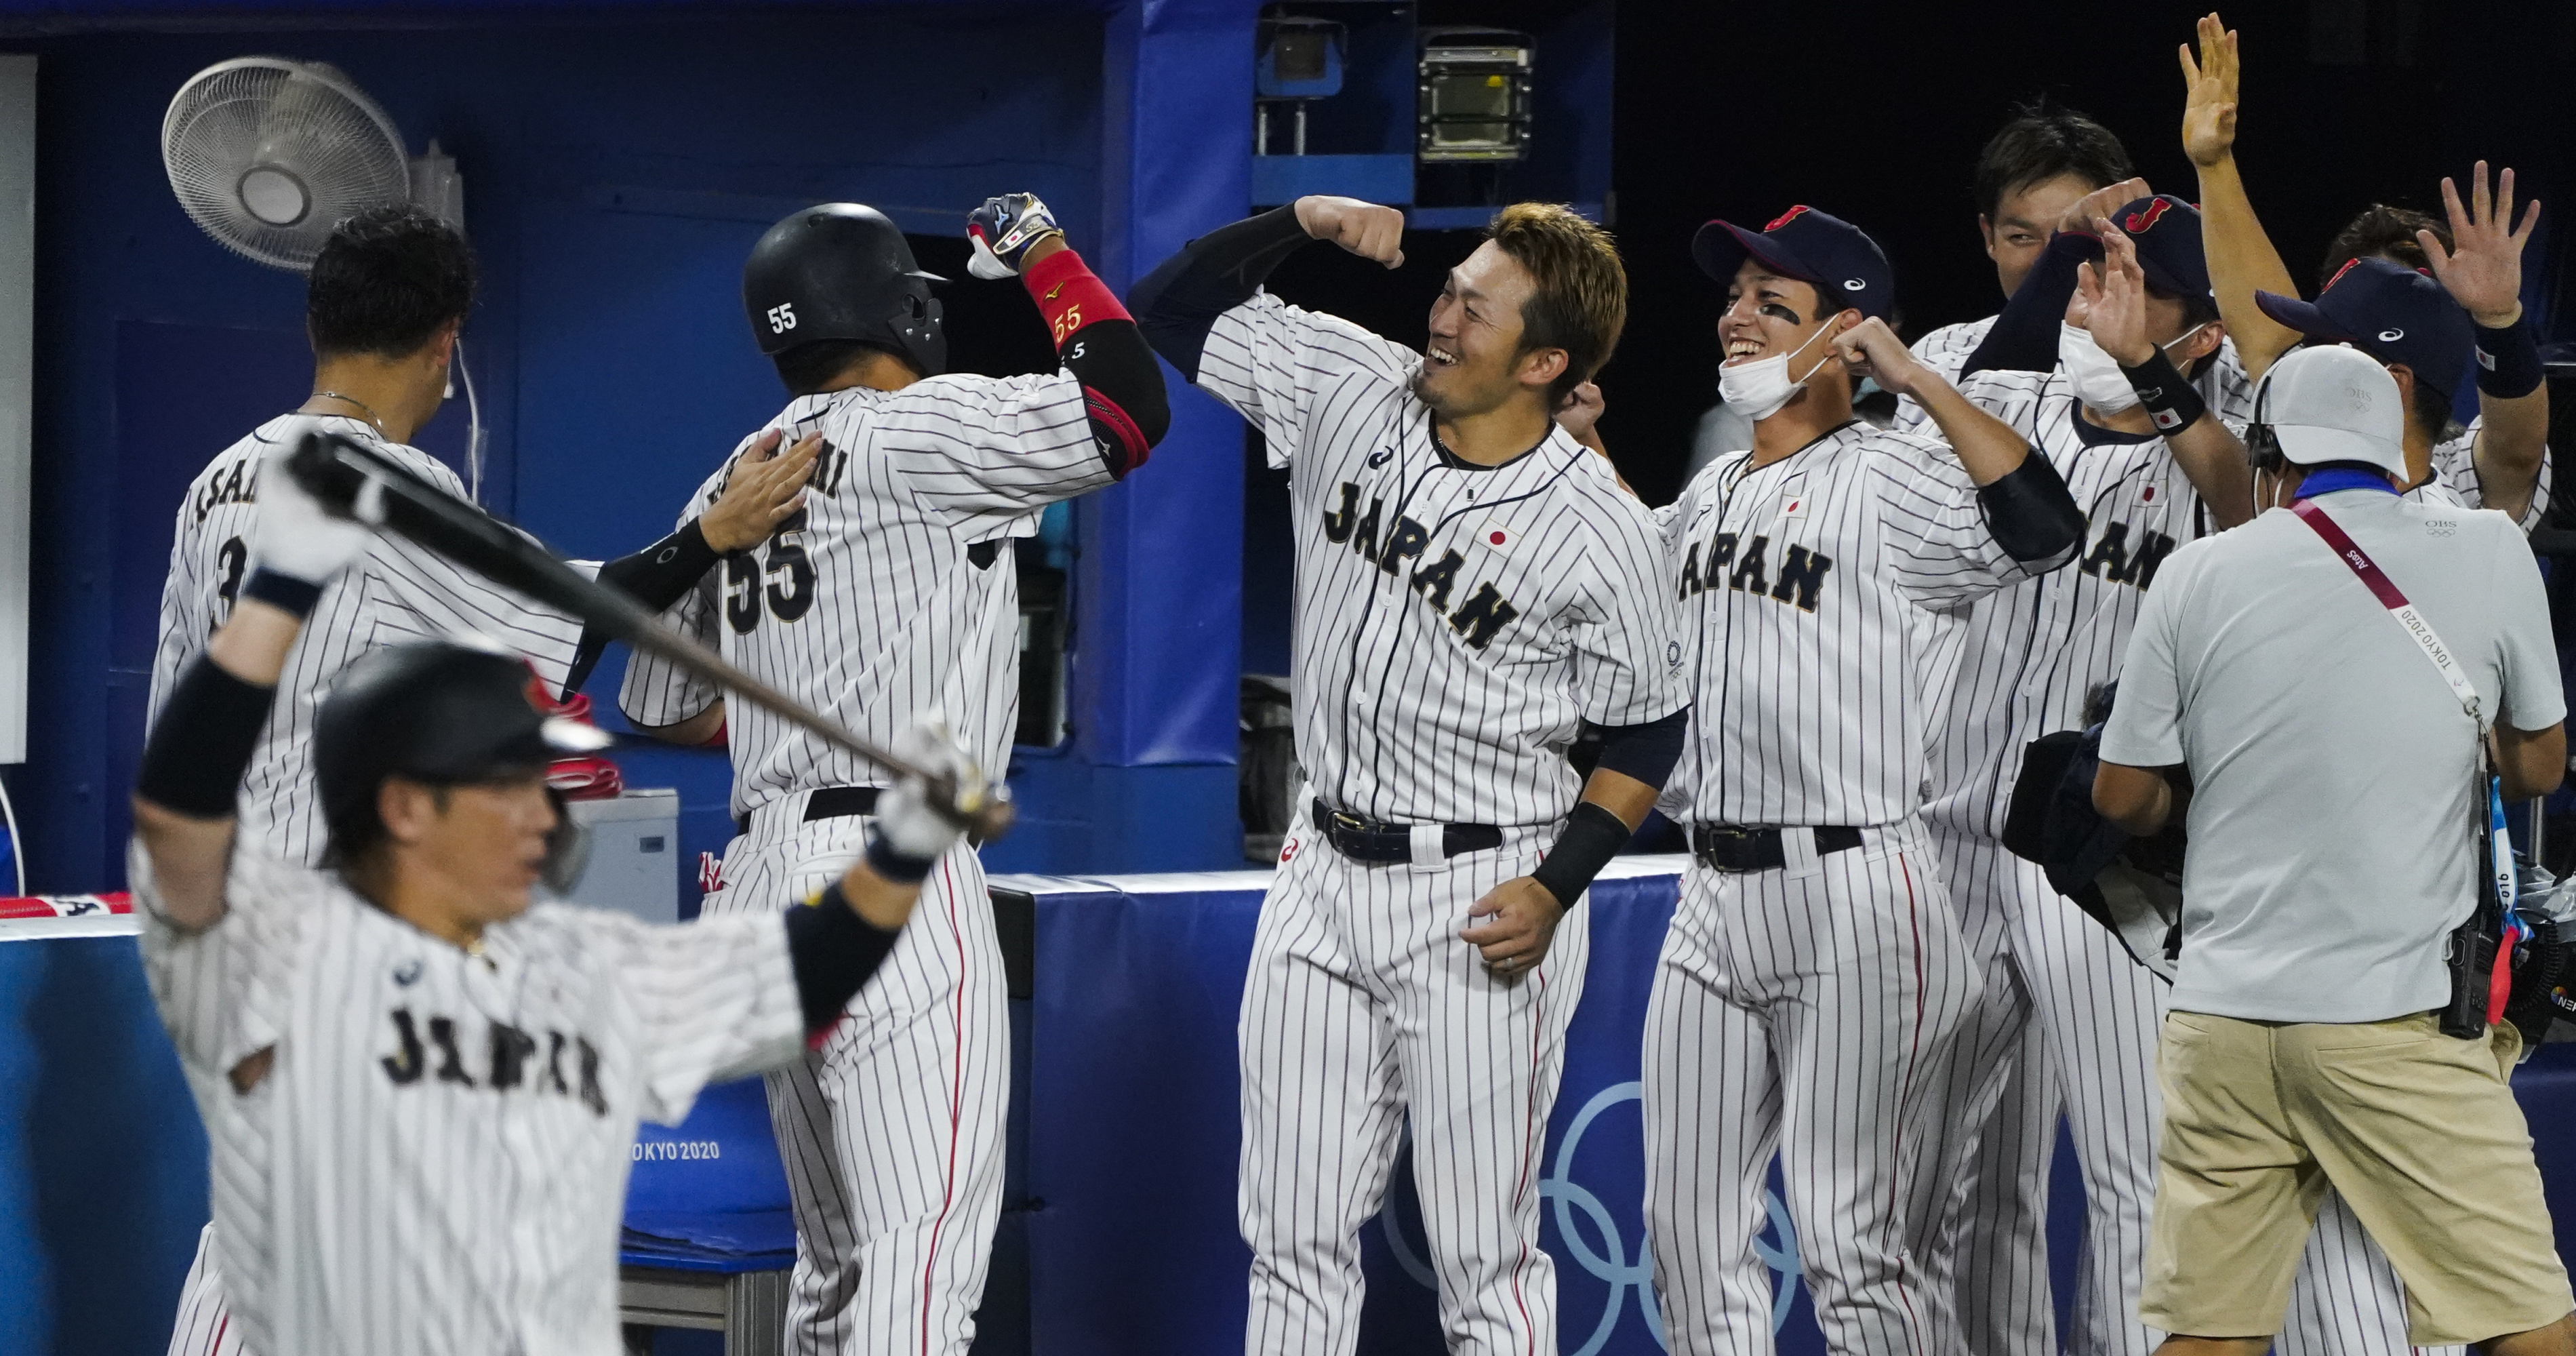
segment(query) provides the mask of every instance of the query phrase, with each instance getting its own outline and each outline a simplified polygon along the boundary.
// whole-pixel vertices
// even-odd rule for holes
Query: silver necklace
[[[361,411],[366,422],[375,428],[381,437],[386,435],[381,419],[370,406],[354,397],[340,392],[324,389],[317,389],[314,393],[314,398],[327,398],[345,402]]]

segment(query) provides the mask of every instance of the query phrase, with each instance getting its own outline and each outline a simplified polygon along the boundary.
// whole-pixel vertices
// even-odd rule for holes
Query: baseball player
[[[2241,66],[2236,35],[2211,14],[2199,21],[2197,58],[2188,44],[2179,54],[2188,91],[2183,128],[2185,149],[2197,168],[2202,208],[2212,225],[2210,267],[2220,308],[2254,376],[2301,340],[2351,343],[2388,365],[2407,397],[2410,415],[2405,444],[2415,489],[2438,477],[2466,507],[2502,510],[2529,529],[2538,525],[2551,495],[2547,434],[2550,407],[2536,340],[2520,301],[2521,249],[2538,222],[2539,203],[2531,202],[2517,228],[2512,216],[2513,172],[2505,168],[2490,189],[2487,162],[2477,162],[2467,205],[2447,177],[2441,185],[2452,244],[2427,229],[2415,241],[2431,271],[2428,279],[2407,259],[2357,258],[2337,270],[2310,306],[2298,302],[2298,289],[2257,220],[2232,154]],[[2479,387],[2479,413],[2465,429],[2454,429],[2449,415],[2461,381],[2473,375]]]
[[[2112,132],[2081,114],[2042,102],[2019,111],[1983,148],[1973,173],[1981,237],[2008,300],[2035,274],[2045,289],[2063,298],[2073,292],[2075,271],[2094,249],[2050,251],[2050,242],[2069,231],[2089,241],[2093,222],[2148,192],[2145,182],[2133,176],[2126,150]],[[1916,358],[1956,385],[1970,368],[1970,360],[2005,316],[1999,315],[1933,329],[1912,345]],[[2241,422],[2250,406],[2251,383],[2230,345],[2222,344],[2218,361],[2203,366],[2194,378],[2204,399],[2219,409],[2223,418]],[[1987,355],[1980,365],[1987,369],[2009,368],[2033,342],[2042,353],[2054,350],[2059,312],[2036,307],[2017,348]],[[1929,417],[1915,401],[1899,400],[1894,426],[1905,432],[1928,432]]]
[[[1755,420],[1753,447],[1712,462],[1659,517],[1684,613],[1683,651],[1695,709],[1691,741],[1662,806],[1689,833],[1694,859],[1658,963],[1645,1032],[1646,1216],[1666,1334],[1676,1354],[1768,1351],[1772,1294],[1752,1241],[1762,1222],[1763,1176],[1776,1148],[1824,1340],[1837,1353],[1928,1353],[1955,1349],[1946,1299],[1908,1254],[1935,1217],[1924,1127],[1937,1106],[1937,1073],[1983,982],[1948,904],[1931,839],[1917,814],[1931,711],[1920,692],[1928,609],[1955,607],[2068,561],[2082,536],[2083,513],[2048,458],[1909,354],[1888,328],[1893,281],[1880,248],[1855,226],[1802,205],[1757,232],[1713,221],[1694,240],[1699,266],[1727,287],[1725,397]],[[1856,422],[1850,399],[1860,371],[1929,408],[1947,444]]]
[[[2037,264],[2046,245],[2082,199],[2134,177],[2129,156],[2116,135],[2091,118],[2043,99],[2015,108],[2014,115],[1984,144],[1973,171],[1979,235],[2006,298],[2010,298]],[[1944,325],[1925,334],[1910,349],[1919,361],[1955,385],[1967,360],[1996,320],[1987,318]],[[1899,401],[1896,428],[1917,433],[1931,422],[1928,412],[1915,402]]]
[[[825,1033],[893,945],[929,869],[957,834],[933,796],[978,788],[972,762],[920,728],[903,748],[957,788],[934,794],[915,776],[886,796],[867,858],[793,912],[654,928],[612,912],[529,902],[539,880],[565,889],[567,821],[546,779],[550,759],[606,744],[598,730],[548,715],[519,656],[445,641],[381,647],[345,669],[316,716],[311,758],[329,846],[321,869],[277,855],[237,830],[242,788],[301,634],[334,578],[370,552],[367,529],[327,516],[271,459],[261,486],[248,566],[231,618],[173,684],[138,773],[132,870],[149,981],[196,1091],[212,1143],[216,1243],[244,1345],[278,1354],[540,1352],[609,1356],[619,1351],[615,1241],[637,1121],[678,1122],[707,1081],[796,1058],[802,1040]]]
[[[755,337],[794,397],[769,428],[823,438],[806,504],[755,551],[739,551],[665,617],[749,672],[858,732],[884,742],[925,705],[954,714],[960,741],[986,766],[1004,765],[1017,712],[1017,597],[1010,538],[1031,533],[1044,506],[1113,482],[1143,463],[1169,422],[1160,370],[1121,305],[1069,247],[1043,203],[1027,194],[992,199],[969,220],[979,277],[1019,276],[1052,331],[1064,371],[1005,379],[946,374],[941,307],[897,226],[867,206],[833,203],[794,213],[760,238],[744,269],[744,297]],[[791,1352],[963,1353],[970,1343],[1001,1203],[1008,1048],[1005,980],[982,871],[970,844],[940,859],[919,918],[829,1042],[768,1078],[769,1106],[791,1185],[799,1241],[787,1312]],[[736,823],[707,915],[774,914],[833,876],[862,845],[884,789],[875,769],[763,711],[738,711],[729,730]],[[620,705],[635,723],[684,742],[700,742],[728,718],[718,690],[666,663],[640,656],[628,669]],[[748,463],[736,458],[712,475],[690,508],[715,498]]]
[[[1687,726],[1674,666],[1678,655],[1652,522],[1607,468],[1550,418],[1613,351],[1626,311],[1625,275],[1607,233],[1558,206],[1504,207],[1434,302],[1423,352],[1259,291],[1278,262],[1316,238],[1392,268],[1402,263],[1400,212],[1346,198],[1310,197],[1203,236],[1136,286],[1140,322],[1163,357],[1250,422],[1289,481],[1297,573],[1293,691],[1298,757],[1310,783],[1261,911],[1239,1022],[1242,1093],[1240,1224],[1253,1255],[1246,1352],[1349,1356],[1362,1310],[1359,1227],[1380,1208],[1408,1123],[1446,1345],[1452,1352],[1542,1354],[1556,1351],[1555,1271],[1539,1245],[1539,1154],[1589,950],[1580,902],[1591,879],[1643,822]],[[1587,724],[1601,729],[1604,750],[1587,778],[1563,754]]]
[[[238,602],[251,560],[251,540],[266,457],[319,428],[352,437],[461,500],[465,490],[452,469],[405,443],[436,412],[444,396],[455,336],[473,302],[474,260],[461,236],[428,214],[407,207],[370,210],[338,226],[308,276],[307,330],[316,353],[313,393],[298,410],[268,421],[215,458],[193,482],[177,513],[149,698],[152,719]],[[378,537],[316,603],[318,621],[292,649],[275,718],[267,722],[245,777],[238,815],[244,840],[283,860],[319,866],[328,836],[311,769],[314,720],[330,683],[349,663],[382,646],[459,635],[487,636],[525,658],[551,689],[574,686],[605,639],[402,540]],[[792,510],[817,450],[808,445],[768,459],[700,519],[652,548],[599,568],[601,577],[642,598],[666,601],[694,583],[721,551],[756,541]],[[172,1356],[231,1356],[240,1350],[239,1329],[229,1323],[209,1231],[184,1286],[170,1349]]]
[[[1933,736],[1924,814],[1971,953],[1987,982],[1941,1076],[1942,1113],[1934,1118],[1947,1219],[1921,1259],[1933,1285],[1953,1285],[1966,1351],[2036,1355],[2057,1350],[2044,1227],[2047,1172],[2062,1108],[2083,1170],[2087,1219],[2067,1350],[2145,1355],[2152,1342],[2135,1315],[2151,1197],[2157,1122],[2152,1067],[2163,985],[2000,841],[2024,747],[2043,733],[2084,727],[2103,687],[2115,680],[2138,609],[2163,560],[2177,545],[2251,517],[2244,448],[2192,380],[2223,360],[2223,335],[2211,297],[2197,211],[2162,195],[2122,204],[2084,236],[2105,258],[2081,265],[2068,296],[2043,276],[2013,295],[2006,322],[2025,309],[2067,319],[2044,371],[1980,371],[1962,380],[1962,395],[2019,431],[2067,482],[2088,523],[2077,565],[1978,598],[1956,613],[1927,662]]]

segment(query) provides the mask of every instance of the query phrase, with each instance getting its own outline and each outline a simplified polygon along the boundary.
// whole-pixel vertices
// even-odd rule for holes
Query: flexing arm
[[[2265,316],[2254,303],[2257,290],[2290,297],[2303,295],[2255,215],[2233,159],[2240,66],[2237,33],[2223,28],[2214,13],[2198,21],[2199,59],[2189,43],[2180,48],[2179,57],[2187,93],[2182,129],[2184,148],[2197,169],[2204,250],[2217,306],[2249,380],[2258,378],[2303,336]]]
[[[2250,519],[2254,507],[2244,445],[2221,420],[2208,414],[2205,402],[2168,353],[2149,338],[2146,328],[2146,287],[2133,242],[2106,218],[2096,223],[2106,251],[2101,271],[2085,264],[2078,282],[2086,303],[2084,324],[2097,343],[2118,362],[2175,460],[2206,504],[2220,530]],[[2179,341],[2183,363],[2214,358],[2224,340],[2223,327],[2209,326]]]
[[[1147,342],[1188,379],[1197,381],[1200,358],[1210,330],[1220,316],[1252,297],[1279,263],[1311,240],[1323,239],[1391,268],[1401,265],[1402,214],[1394,209],[1345,198],[1312,196],[1203,235],[1151,272],[1131,290]]]
[[[2537,488],[2545,452],[2550,412],[2547,386],[2536,342],[2520,301],[2522,251],[2538,220],[2540,203],[2531,201],[2517,230],[2512,221],[2513,170],[2502,169],[2490,194],[2486,161],[2475,165],[2471,204],[2464,208],[2452,179],[2443,179],[2442,192],[2455,247],[2447,251],[2430,230],[2417,233],[2436,277],[2476,324],[2476,378],[2480,393],[2481,424],[2473,455],[2483,505],[2521,521]]]
[[[146,743],[133,798],[134,821],[165,916],[182,930],[198,931],[218,923],[225,914],[224,883],[232,851],[239,784],[252,759],[290,652],[325,585],[368,548],[369,529],[329,515],[284,471],[282,450],[262,468],[252,547],[254,566],[245,580],[232,618],[176,683]]]
[[[1929,414],[1975,486],[1990,532],[2010,556],[2027,565],[2060,557],[2082,540],[2086,520],[2062,479],[2045,457],[2034,455],[2028,441],[2007,423],[1976,407],[1945,379],[1915,358],[1879,318],[1871,318],[1836,335],[1833,341],[1848,367],[1869,373],[1881,387],[1912,399]]]
[[[1114,477],[1122,478],[1143,464],[1169,427],[1168,399],[1161,372],[1136,321],[1066,242],[1047,207],[1034,195],[1022,193],[993,197],[968,218],[968,232],[976,253],[969,270],[989,280],[1018,275],[1047,322],[1060,360],[1082,387],[1093,438]]]

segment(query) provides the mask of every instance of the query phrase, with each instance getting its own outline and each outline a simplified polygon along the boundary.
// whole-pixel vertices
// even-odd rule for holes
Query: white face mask
[[[2107,414],[2118,414],[2137,407],[2141,401],[2116,360],[2101,348],[2086,329],[2061,320],[2059,360],[2084,405]],[[2161,347],[2164,351],[2184,342],[2205,327],[2206,321]]]
[[[1788,364],[1794,356],[1836,331],[1830,322],[1794,351],[1720,369],[1720,390],[1723,401],[1754,423],[1768,418],[1787,404],[1823,364],[1821,360],[1795,381],[1788,376]]]

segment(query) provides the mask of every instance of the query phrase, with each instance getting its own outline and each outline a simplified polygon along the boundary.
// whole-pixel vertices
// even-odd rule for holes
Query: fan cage
[[[219,244],[259,263],[304,272],[338,223],[365,208],[409,200],[408,165],[399,133],[382,109],[337,70],[325,64],[256,55],[229,60],[200,71],[180,88],[165,115],[161,144],[171,185],[185,212]],[[243,179],[264,168],[288,173],[308,196],[302,216],[284,225],[264,220],[242,200]]]

